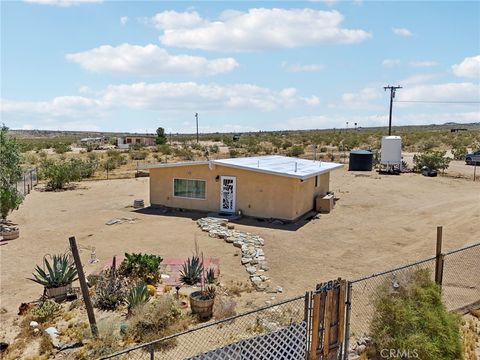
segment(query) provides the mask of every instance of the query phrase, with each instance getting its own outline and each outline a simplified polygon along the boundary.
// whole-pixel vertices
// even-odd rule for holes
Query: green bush
[[[70,146],[62,142],[58,142],[53,145],[53,150],[54,148],[55,153],[59,154],[63,154],[71,150]]]
[[[11,211],[17,208],[23,202],[23,196],[17,189],[17,182],[22,179],[22,170],[20,166],[21,160],[20,148],[16,140],[7,134],[9,128],[2,126],[0,130],[0,214],[2,219],[5,219]]]
[[[39,322],[42,323],[53,320],[61,311],[61,305],[52,300],[47,299],[32,309],[32,314],[34,319]]]
[[[453,148],[452,149],[453,158],[456,160],[461,160],[465,159],[465,155],[466,155],[468,151],[466,147],[461,145],[460,145]]]
[[[159,256],[151,254],[134,253],[130,254],[125,252],[125,258],[122,262],[119,269],[119,273],[122,275],[130,278],[144,281],[147,284],[155,285],[159,281],[160,275],[159,269],[161,263],[163,259]]]
[[[290,147],[287,152],[287,155],[293,157],[297,157],[300,155],[304,154],[304,149],[303,147],[298,145],[293,145],[295,146]]]
[[[79,181],[83,178],[87,178],[92,176],[96,169],[96,164],[93,162],[88,162],[78,159],[62,160],[56,161],[49,159],[45,159],[41,161],[40,170],[40,177],[47,180],[47,189],[52,190],[62,189],[71,182]]]
[[[370,334],[372,338],[376,352],[380,353],[382,349],[391,349],[415,352],[418,358],[424,360],[445,360],[460,359],[462,354],[459,318],[455,315],[448,312],[442,302],[440,289],[431,279],[430,270],[420,269],[409,273],[404,279],[399,279],[399,288],[393,291],[391,283],[387,283],[380,289],[379,294],[374,303],[375,308],[370,330]]]
[[[427,151],[414,155],[413,159],[414,165],[414,170],[419,171],[425,166],[433,170],[440,170],[445,171],[449,166],[449,164],[452,159],[448,157],[445,157],[447,151]]]
[[[172,152],[170,145],[166,144],[160,144],[162,145],[158,145],[157,148],[158,152],[162,153],[164,155],[170,155]]]
[[[145,160],[148,155],[148,153],[147,151],[131,150],[130,153],[130,158],[133,160]]]

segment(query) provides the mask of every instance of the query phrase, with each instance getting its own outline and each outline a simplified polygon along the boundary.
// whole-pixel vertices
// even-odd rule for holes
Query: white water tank
[[[402,154],[401,153],[402,148],[401,141],[401,136],[383,136],[381,144],[381,156],[380,163],[384,165],[401,165]]]

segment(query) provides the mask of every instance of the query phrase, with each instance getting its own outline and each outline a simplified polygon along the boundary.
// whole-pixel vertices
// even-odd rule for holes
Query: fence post
[[[70,237],[69,240],[71,250],[77,270],[78,277],[80,284],[82,293],[84,300],[91,329],[92,335],[97,338],[98,335],[98,330],[93,309],[93,308],[89,294],[88,288],[85,277],[78,250],[75,237]]]
[[[347,297],[346,301],[345,328],[345,333],[343,355],[343,360],[348,360],[349,349],[350,331],[350,324],[351,310],[352,284],[349,280],[347,283]]]
[[[437,230],[436,255],[435,274],[435,283],[441,287],[442,286],[443,276],[443,270],[444,256],[442,253],[443,231],[443,227],[438,225]]]
[[[154,354],[155,350],[154,349],[154,345],[151,345],[150,348],[150,360],[154,360]]]

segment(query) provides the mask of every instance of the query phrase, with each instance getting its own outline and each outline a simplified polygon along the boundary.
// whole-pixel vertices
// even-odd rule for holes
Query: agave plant
[[[126,302],[128,307],[129,312],[130,311],[137,306],[147,302],[150,296],[147,286],[144,282],[140,281],[130,289],[129,293],[126,298]]]
[[[190,285],[194,285],[198,283],[201,279],[203,271],[203,264],[198,256],[192,256],[192,259],[188,258],[186,262],[183,264],[183,268],[180,272],[180,281],[184,284]]]
[[[46,288],[54,288],[68,285],[77,279],[77,271],[74,264],[70,264],[67,254],[63,254],[59,255],[54,255],[51,262],[46,258],[44,258],[43,268],[37,265],[35,269],[36,273],[33,273],[34,278],[30,278],[28,279],[42,285]]]
[[[209,268],[206,272],[206,282],[209,284],[213,284],[215,281],[215,270],[213,268]]]

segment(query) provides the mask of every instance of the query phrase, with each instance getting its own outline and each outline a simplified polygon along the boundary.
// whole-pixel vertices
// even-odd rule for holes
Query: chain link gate
[[[344,347],[346,295],[347,281],[340,279],[318,284],[315,291],[306,293],[306,310],[309,319],[307,332],[309,336],[307,337],[308,360],[336,360],[341,358]]]

